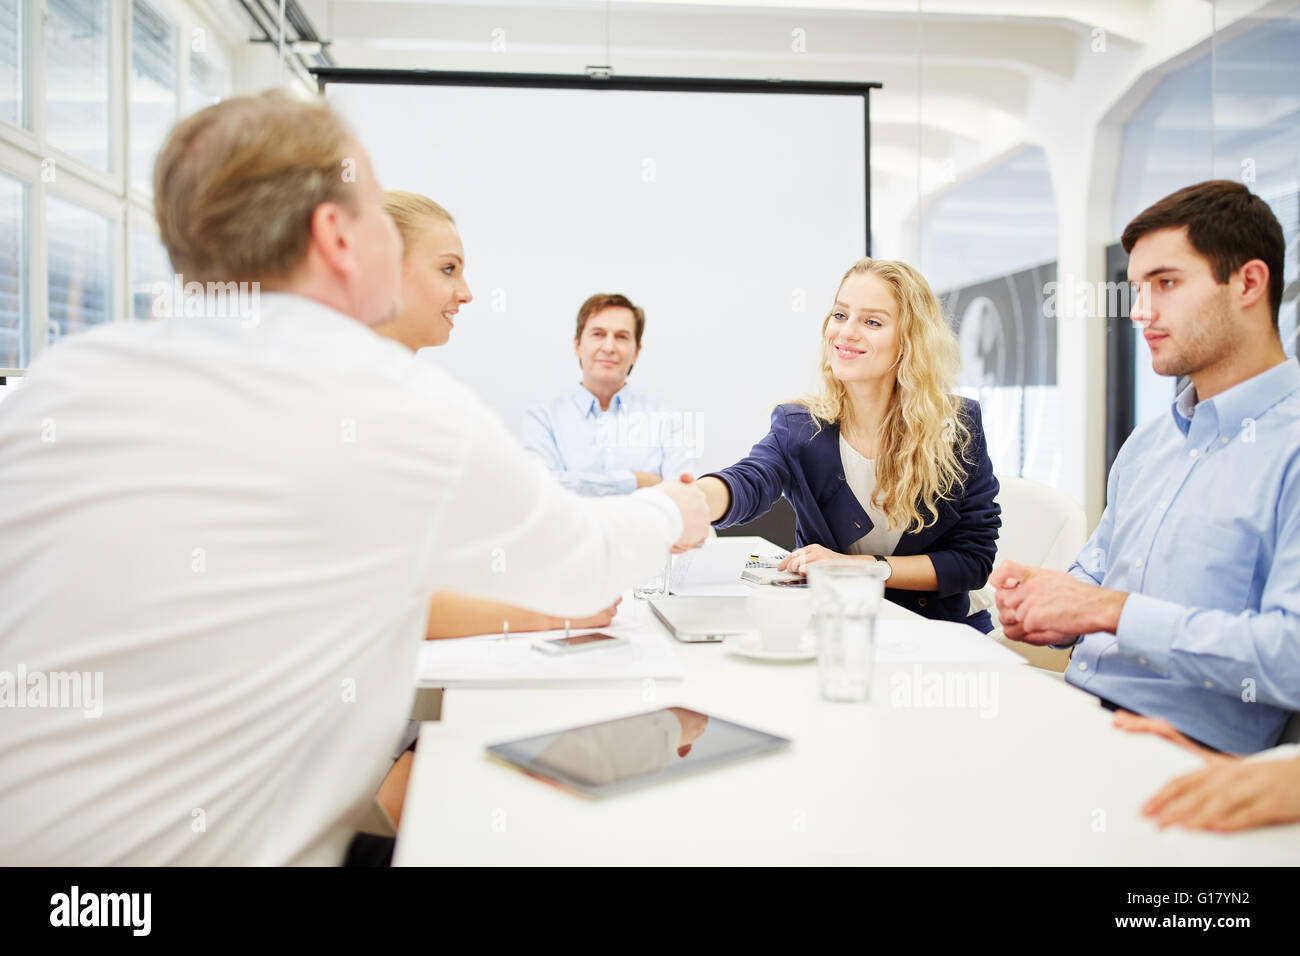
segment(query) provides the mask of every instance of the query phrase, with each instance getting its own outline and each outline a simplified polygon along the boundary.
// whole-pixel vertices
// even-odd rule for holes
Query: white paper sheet
[[[949,662],[982,663],[992,665],[1023,664],[1027,662],[1025,658],[987,636],[964,624],[940,621],[887,619],[882,617],[876,624],[876,658],[878,662],[895,663],[944,663]]]
[[[741,537],[723,537],[711,539],[701,548],[675,556],[670,578],[670,593],[697,596],[723,595],[729,596],[750,594],[752,587],[739,579],[750,554],[770,555],[782,553],[781,549],[760,537],[745,536]]]
[[[535,641],[565,636],[563,631],[536,632],[502,639],[499,635],[426,641],[420,651],[416,680],[419,687],[483,687],[574,686],[680,680],[685,674],[668,636],[657,629],[609,627],[602,631],[630,640],[631,644],[553,656],[534,649]],[[572,634],[593,632],[574,630]]]

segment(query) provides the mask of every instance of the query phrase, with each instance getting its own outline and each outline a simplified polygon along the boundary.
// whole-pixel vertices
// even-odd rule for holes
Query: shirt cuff
[[[614,472],[615,480],[614,489],[614,493],[621,494],[629,494],[638,490],[637,485],[637,481],[635,473],[629,470],[625,472]]]
[[[1137,663],[1164,677],[1171,677],[1171,657],[1173,640],[1184,613],[1184,608],[1175,603],[1136,593],[1130,593],[1125,601],[1116,631],[1118,650],[1127,657],[1136,659]]]

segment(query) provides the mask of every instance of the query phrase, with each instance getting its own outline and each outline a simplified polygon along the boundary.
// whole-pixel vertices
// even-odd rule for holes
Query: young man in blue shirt
[[[1142,326],[1158,374],[1191,378],[1168,414],[1139,426],[1124,444],[1109,474],[1106,512],[1067,574],[1005,562],[992,577],[1005,636],[1032,644],[1075,647],[1065,680],[1100,697],[1105,705],[1167,721],[1184,734],[1217,750],[1248,754],[1274,745],[1292,711],[1300,709],[1300,366],[1284,354],[1277,326],[1282,294],[1284,240],[1280,225],[1264,201],[1237,182],[1212,181],[1185,188],[1156,203],[1128,224],[1121,241],[1130,255],[1129,278],[1138,290],[1131,317]]]

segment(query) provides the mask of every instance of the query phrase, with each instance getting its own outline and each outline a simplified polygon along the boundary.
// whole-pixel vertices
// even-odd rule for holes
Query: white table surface
[[[394,858],[397,865],[1092,864],[1293,865],[1300,861],[1300,824],[1227,835],[1161,831],[1138,814],[1139,806],[1169,779],[1200,766],[1200,759],[1154,736],[1118,732],[1095,698],[1027,665],[878,663],[870,704],[828,703],[819,698],[815,663],[775,664],[739,658],[716,644],[674,644],[687,673],[685,681],[620,687],[446,691],[440,721],[422,725]],[[486,745],[669,706],[685,706],[792,738],[785,751],[599,800],[580,799],[486,758]],[[897,688],[918,666],[930,673],[982,674],[995,706],[905,706]],[[628,599],[620,609],[617,625],[663,629],[643,602]],[[916,617],[891,603],[883,616],[898,620]]]

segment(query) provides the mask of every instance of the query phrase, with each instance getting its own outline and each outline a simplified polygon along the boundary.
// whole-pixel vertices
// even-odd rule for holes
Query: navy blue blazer
[[[741,461],[714,474],[730,488],[731,504],[726,514],[713,524],[720,529],[744,523],[765,514],[782,495],[790,501],[796,516],[796,547],[816,543],[838,553],[848,553],[851,545],[870,531],[874,525],[845,479],[841,461],[838,425],[823,425],[819,432],[808,408],[797,404],[783,404],[773,410],[770,433]],[[969,592],[984,587],[994,560],[1001,511],[994,499],[999,489],[987,451],[979,403],[962,398],[961,415],[971,434],[966,480],[959,497],[939,501],[937,521],[921,530],[902,534],[894,553],[900,556],[927,553],[933,562],[939,587],[933,592],[887,589],[885,598],[929,618],[967,623],[986,633],[993,629],[987,610],[970,617]]]

